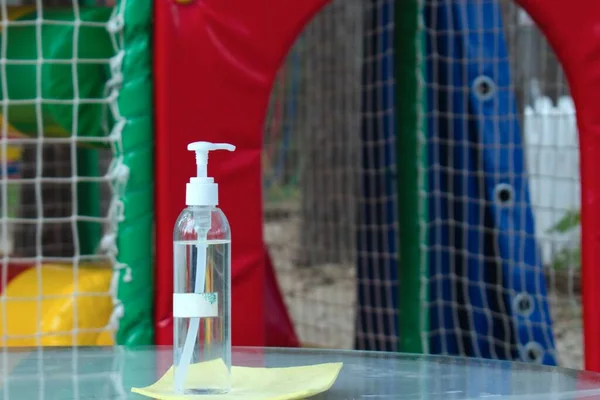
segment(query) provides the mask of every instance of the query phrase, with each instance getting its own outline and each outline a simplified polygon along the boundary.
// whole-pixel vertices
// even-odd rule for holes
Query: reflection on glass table
[[[235,365],[262,367],[281,367],[343,361],[344,365],[334,387],[313,399],[426,399],[430,400],[490,398],[533,399],[570,399],[600,396],[600,374],[501,361],[369,352],[306,349],[246,348],[234,348],[233,359]],[[126,399],[144,399],[138,395],[130,393],[131,387],[144,387],[153,383],[171,366],[172,356],[170,347],[153,347],[130,349],[120,347],[5,349],[0,354],[1,377],[0,398],[8,400],[50,399],[55,400]]]

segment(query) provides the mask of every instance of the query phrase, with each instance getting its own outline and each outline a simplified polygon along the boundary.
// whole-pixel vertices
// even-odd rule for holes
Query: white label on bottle
[[[218,310],[218,293],[173,293],[173,316],[179,318],[201,318],[216,317],[219,315]]]

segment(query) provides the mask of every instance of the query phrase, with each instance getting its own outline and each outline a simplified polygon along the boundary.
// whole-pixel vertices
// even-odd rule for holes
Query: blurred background
[[[301,346],[437,353],[530,361],[579,368],[583,366],[580,266],[580,215],[579,150],[574,108],[561,67],[547,41],[526,13],[509,0],[428,0],[399,2],[391,0],[334,0],[310,22],[289,53],[275,80],[264,126],[263,168],[264,232],[271,267],[291,322],[287,335]],[[115,2],[3,1],[2,82],[8,82],[3,93],[2,241],[4,301],[11,296],[30,298],[29,307],[44,303],[45,289],[8,292],[19,269],[44,262],[79,271],[85,263],[108,263],[85,293],[105,299],[105,312],[85,328],[100,335],[113,328],[125,295],[132,298],[139,313],[124,322],[126,327],[134,326],[139,315],[144,322],[136,332],[149,332],[141,342],[151,341],[152,295],[150,288],[152,255],[151,241],[152,205],[138,199],[152,197],[152,179],[149,175],[125,189],[124,165],[134,171],[152,169],[150,121],[145,135],[133,144],[126,133],[114,131],[119,121],[151,120],[152,106],[139,97],[140,111],[119,105],[133,115],[117,112],[114,94],[123,90],[115,78],[121,70],[109,67],[120,51],[131,51],[125,38],[107,28],[124,7],[110,8]],[[40,344],[38,325],[29,332],[19,331],[21,317],[15,317],[13,336],[20,345]],[[123,276],[133,271],[135,288],[118,295],[110,284],[113,271]],[[55,280],[66,302],[73,302],[73,283],[81,279],[76,272]],[[119,78],[150,81],[149,44],[146,36],[140,72]],[[49,38],[64,37],[65,53],[55,54],[38,40],[38,34]],[[139,234],[144,246],[115,239],[126,232],[124,226]],[[63,65],[66,70],[36,78],[46,65]],[[60,329],[70,339],[80,333],[70,320]],[[133,216],[122,212],[132,198],[140,202]],[[73,89],[73,81],[96,82],[85,91]],[[89,39],[83,40],[74,26],[82,20]],[[33,50],[25,56],[16,51],[23,48],[20,33]],[[150,18],[134,28],[150,33]],[[98,67],[82,74],[82,64]],[[94,335],[91,344],[108,343]],[[130,161],[140,153],[144,163]]]

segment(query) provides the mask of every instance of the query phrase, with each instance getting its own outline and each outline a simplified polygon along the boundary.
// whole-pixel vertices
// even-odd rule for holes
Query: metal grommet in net
[[[487,76],[483,75],[478,77],[474,80],[472,85],[472,89],[475,94],[480,101],[486,101],[490,99],[495,95],[497,91],[497,87],[493,79]]]
[[[522,359],[526,362],[542,364],[544,352],[544,350],[541,345],[536,342],[528,342],[522,349]]]
[[[499,205],[504,207],[511,206],[514,201],[514,189],[512,185],[504,183],[496,185],[494,192],[494,201]]]
[[[521,316],[526,318],[531,315],[534,310],[535,306],[533,297],[527,293],[519,293],[514,297],[513,304],[513,309]]]

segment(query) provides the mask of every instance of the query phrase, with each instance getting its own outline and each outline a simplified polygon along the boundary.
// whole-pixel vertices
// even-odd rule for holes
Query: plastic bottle
[[[230,271],[231,267],[230,248],[231,241],[229,224],[224,214],[218,207],[218,186],[214,179],[207,176],[208,152],[214,150],[223,150],[234,151],[235,147],[229,144],[217,144],[206,142],[196,142],[188,145],[188,150],[196,152],[197,176],[192,178],[186,187],[186,207],[180,214],[174,227],[174,290],[173,303],[174,325],[174,391],[179,394],[222,394],[230,391],[231,353],[230,305],[231,295]],[[194,379],[188,373],[190,364],[208,362],[213,363],[210,376],[197,377],[203,384],[192,385]]]

